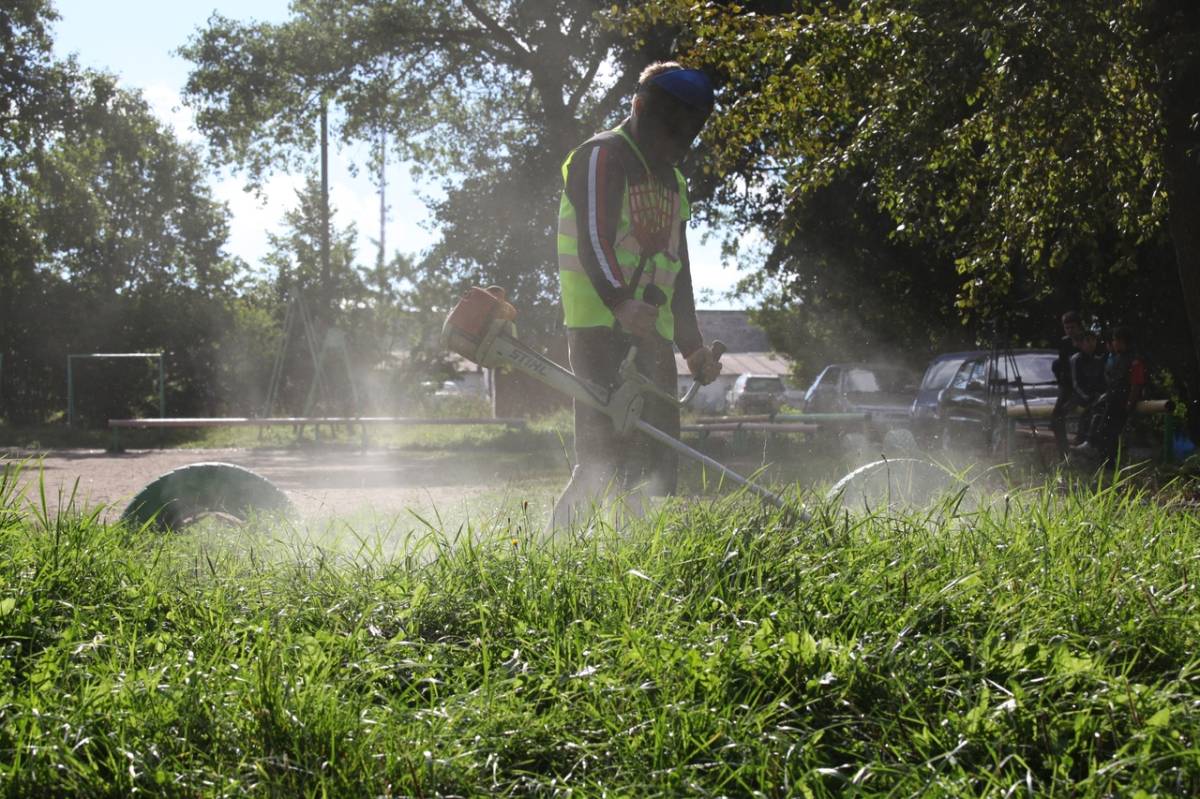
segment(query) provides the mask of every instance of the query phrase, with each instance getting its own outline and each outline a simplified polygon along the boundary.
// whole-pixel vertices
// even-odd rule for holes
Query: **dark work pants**
[[[1073,390],[1060,386],[1058,395],[1052,412],[1051,427],[1060,456],[1066,457],[1068,450],[1066,427],[1066,418],[1075,404]]]
[[[576,402],[574,412],[575,445],[578,466],[604,471],[616,476],[621,487],[630,488],[645,481],[650,483],[654,494],[672,494],[676,487],[677,456],[674,451],[637,432],[621,435],[616,432],[610,418],[598,411]],[[617,371],[628,350],[625,339],[607,328],[581,328],[568,331],[569,357],[572,371],[577,375],[604,387],[614,387],[618,381]],[[672,395],[677,394],[677,375],[672,345],[655,335],[652,339],[639,341],[635,364],[641,374],[650,378],[657,387]],[[678,407],[654,397],[646,397],[641,419],[678,439],[680,432],[680,415]]]
[[[1128,407],[1129,391],[1115,390],[1108,393],[1096,427],[1097,432],[1091,443],[1098,448],[1108,461],[1115,463],[1118,452],[1120,437],[1126,425],[1129,415]]]
[[[643,485],[651,496],[675,493],[677,482],[677,453],[637,431],[619,435],[608,415],[575,401],[574,416],[576,462],[571,479],[555,507],[552,523],[557,526],[568,524],[584,510],[578,506],[598,501],[607,490],[630,490]],[[618,383],[618,369],[628,350],[630,340],[608,328],[568,329],[569,360],[572,371],[578,376],[607,389]],[[652,380],[657,387],[673,396],[677,393],[677,376],[672,344],[655,335],[651,340],[639,340],[635,363],[639,372]],[[647,395],[641,416],[645,422],[678,439],[680,432],[679,406]]]

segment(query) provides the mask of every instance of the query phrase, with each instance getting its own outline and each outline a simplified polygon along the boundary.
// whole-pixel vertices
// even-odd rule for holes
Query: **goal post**
[[[75,418],[75,399],[73,365],[75,360],[128,359],[149,359],[157,361],[158,372],[157,377],[159,412],[161,418],[165,418],[165,376],[163,354],[159,353],[95,353],[67,354],[67,398],[68,402],[67,415],[68,427],[73,427]]]

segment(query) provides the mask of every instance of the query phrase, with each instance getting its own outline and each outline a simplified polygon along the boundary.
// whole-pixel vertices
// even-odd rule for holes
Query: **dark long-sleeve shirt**
[[[1075,398],[1081,405],[1089,405],[1097,399],[1105,390],[1104,366],[1104,358],[1079,351],[1070,356],[1070,379]]]
[[[1071,377],[1070,361],[1073,355],[1080,351],[1074,340],[1068,336],[1063,336],[1059,341],[1057,358],[1052,365],[1052,371],[1058,383],[1058,392],[1060,396],[1069,397],[1073,392]]]
[[[576,211],[578,230],[578,255],[584,269],[600,298],[610,310],[634,296],[633,274],[625,274],[617,260],[614,246],[627,182],[645,180],[645,167],[622,138],[616,133],[597,136],[583,145],[572,160],[567,175],[566,192]],[[679,222],[680,228],[678,233],[681,268],[675,279],[671,310],[674,317],[674,342],[684,355],[690,355],[703,344],[696,317],[693,288],[686,242],[686,222]],[[656,178],[667,186],[676,186],[674,170],[670,165],[651,163]],[[643,275],[640,282],[647,282]]]

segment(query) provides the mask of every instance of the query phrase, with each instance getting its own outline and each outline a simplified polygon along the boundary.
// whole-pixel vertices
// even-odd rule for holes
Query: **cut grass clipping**
[[[395,527],[402,543],[357,540],[348,532],[337,548],[314,547],[295,529],[212,530],[166,536],[101,525],[96,514],[65,513],[53,518],[16,494],[13,464],[0,484],[0,790],[3,795],[211,795],[474,796],[486,794],[859,796],[1194,795],[1200,788],[1196,579],[1200,524],[1185,504],[1119,484],[1104,490],[1034,491],[1001,499],[973,515],[955,516],[946,504],[908,515],[849,516],[808,498],[816,519],[801,529],[744,497],[671,507],[619,534],[605,529],[548,542],[532,534],[519,501],[487,523],[444,531],[408,518]]]

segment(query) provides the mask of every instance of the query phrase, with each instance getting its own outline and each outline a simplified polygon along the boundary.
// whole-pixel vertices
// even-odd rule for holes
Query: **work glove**
[[[620,303],[614,310],[614,316],[626,332],[638,338],[648,338],[654,331],[659,309],[642,301],[634,299],[627,299]]]
[[[710,384],[718,377],[722,369],[722,365],[719,359],[710,346],[702,346],[686,357],[686,362],[693,379],[702,385]]]

